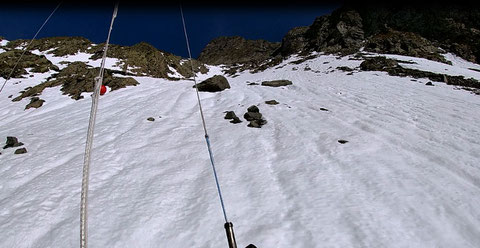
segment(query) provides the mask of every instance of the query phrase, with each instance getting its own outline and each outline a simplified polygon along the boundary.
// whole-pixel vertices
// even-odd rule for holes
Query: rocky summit
[[[229,72],[234,73],[239,69],[262,70],[274,66],[287,57],[296,54],[307,55],[315,51],[330,54],[339,54],[344,55],[358,53],[362,48],[366,51],[412,56],[448,63],[440,54],[447,52],[451,52],[471,62],[480,63],[480,9],[477,5],[470,8],[452,3],[444,5],[435,4],[391,3],[347,3],[330,14],[317,17],[310,26],[296,27],[287,32],[280,43],[246,40],[240,37],[220,37],[213,40],[204,48],[199,58],[202,62],[214,64],[226,64],[235,69]]]

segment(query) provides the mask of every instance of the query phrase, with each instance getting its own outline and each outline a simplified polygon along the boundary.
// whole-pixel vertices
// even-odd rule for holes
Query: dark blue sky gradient
[[[221,6],[209,5],[204,6],[184,3],[183,8],[193,57],[196,58],[208,42],[214,38],[221,36],[241,36],[247,39],[262,39],[270,41],[281,41],[282,37],[293,27],[310,25],[316,17],[330,13],[341,5],[329,2],[325,4],[271,7],[267,6],[225,5]],[[184,57],[188,57],[183,32],[179,5],[136,5],[120,2],[118,15],[115,21],[111,37],[111,43],[121,45],[133,45],[142,41],[149,43],[159,49]],[[113,10],[113,4],[83,4],[63,3],[36,38],[62,36],[82,36],[96,43],[105,42]],[[0,35],[9,40],[20,39],[31,39],[44,21],[57,5],[54,1],[38,5],[24,3],[17,5],[11,4],[0,9]]]

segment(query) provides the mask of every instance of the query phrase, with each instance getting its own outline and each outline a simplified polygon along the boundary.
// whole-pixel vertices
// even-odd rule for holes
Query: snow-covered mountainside
[[[390,76],[385,72],[358,70],[361,60],[352,56],[339,57],[331,55],[315,54],[303,62],[295,55],[276,66],[257,73],[246,71],[226,76],[232,88],[216,93],[200,92],[228,217],[233,221],[238,247],[254,244],[260,248],[293,247],[480,247],[480,96],[439,81],[427,86],[430,79]],[[204,138],[203,130],[192,80],[171,81],[157,78],[133,76],[140,84],[108,92],[101,97],[96,126],[90,179],[89,208],[89,247],[226,247],[224,222]],[[60,86],[45,89],[40,97],[45,101],[40,108],[24,109],[31,99],[11,101],[20,91],[44,81],[54,72],[30,73],[31,77],[11,79],[0,94],[0,139],[15,135],[28,153],[14,154],[15,148],[2,149],[0,158],[0,247],[77,247],[79,243],[79,218],[82,166],[91,101],[90,93],[83,93],[84,99],[74,100],[60,91]],[[387,55],[405,62],[404,67],[480,80],[480,66],[447,53],[450,65],[424,59],[395,55]],[[242,117],[250,105],[257,105],[267,122],[262,128],[250,128]],[[83,54],[62,57],[46,56],[60,68],[66,67],[60,61],[87,61]],[[281,87],[261,86],[263,80],[289,79],[294,84]],[[222,73],[222,66],[210,66],[207,74],[197,73],[199,81]],[[225,111],[234,111],[243,122],[235,125],[224,119]],[[107,60],[107,67],[115,70],[115,58]],[[270,100],[277,100],[277,105],[265,104]]]

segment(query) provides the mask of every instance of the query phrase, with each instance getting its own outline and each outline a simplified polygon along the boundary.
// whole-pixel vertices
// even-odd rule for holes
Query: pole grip
[[[233,229],[233,224],[230,222],[226,222],[224,225],[226,232],[228,242],[229,246],[229,248],[237,248],[235,237]]]

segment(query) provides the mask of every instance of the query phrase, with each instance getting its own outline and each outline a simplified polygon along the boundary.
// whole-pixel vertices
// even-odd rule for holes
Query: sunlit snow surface
[[[434,81],[434,87],[424,85],[430,80],[388,76],[385,72],[355,72],[351,75],[335,68],[339,66],[358,67],[361,61],[324,55],[297,65],[289,62],[299,59],[294,57],[275,67],[259,73],[244,72],[235,77],[227,77],[232,88],[218,93],[200,93],[229,221],[233,221],[238,247],[244,247],[251,243],[260,248],[287,247],[480,247],[480,96]],[[89,247],[226,247],[224,222],[207,151],[195,93],[190,80],[171,81],[137,76],[140,85],[109,92],[101,97],[95,130],[94,149],[91,167],[89,199]],[[33,73],[34,77],[10,80],[0,96],[0,139],[15,135],[24,144],[29,153],[14,156],[14,147],[0,152],[0,247],[79,247],[80,196],[83,158],[91,100],[87,92],[79,102],[61,94],[60,87],[46,89],[40,97],[46,101],[41,108],[24,110],[29,98],[15,103],[8,96],[17,97],[19,91],[44,81],[51,73]],[[458,75],[480,79],[480,73],[467,68],[480,68],[452,56],[453,66],[416,58],[393,56],[417,62],[406,67]],[[268,123],[260,129],[250,128],[242,117],[250,105],[257,105]],[[247,84],[286,78],[294,85],[276,88]],[[224,111],[234,111],[244,122],[234,125],[224,119]],[[85,60],[81,54],[65,58],[48,58],[55,62]],[[210,73],[197,75],[202,80],[221,72],[220,67],[210,67]],[[269,106],[263,102],[274,99],[281,104]],[[349,140],[347,144],[339,144],[338,139]],[[146,121],[147,117],[155,117],[155,122]]]

